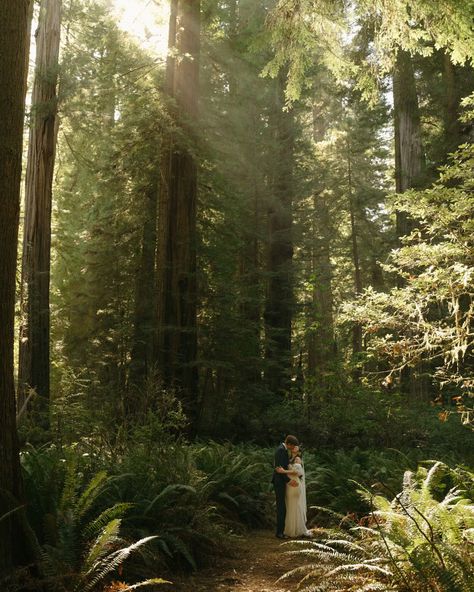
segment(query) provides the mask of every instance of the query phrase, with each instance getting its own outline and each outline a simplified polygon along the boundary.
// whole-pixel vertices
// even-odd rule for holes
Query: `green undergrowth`
[[[113,443],[83,439],[67,446],[51,444],[38,448],[26,447],[22,453],[28,519],[37,538],[41,552],[38,571],[44,590],[67,592],[78,589],[103,591],[115,581],[136,584],[158,578],[172,579],[173,574],[194,570],[214,564],[217,559],[231,554],[236,543],[247,536],[251,528],[274,528],[274,497],[271,485],[273,449],[254,445],[207,442],[188,443],[176,437],[142,438],[132,434],[132,439],[116,438]],[[350,450],[304,450],[307,481],[309,526],[322,529],[335,523],[343,525],[357,523],[370,513],[374,500],[400,490],[407,469],[417,476],[423,451],[415,450],[407,454],[392,449],[366,450],[357,448]],[[438,481],[444,488],[450,485],[450,474],[447,470]],[[441,458],[453,466],[463,461],[458,455],[456,459]],[[373,496],[360,496],[361,487]]]
[[[116,452],[96,446],[89,440],[65,447],[50,444],[39,449],[27,448],[22,453],[28,519],[38,540],[41,551],[38,568],[41,584],[46,590],[75,591],[78,586],[85,590],[100,590],[115,577],[133,583],[149,580],[159,575],[194,570],[210,565],[216,558],[228,555],[239,538],[245,535],[248,528],[264,528],[270,526],[272,513],[268,466],[264,454],[258,450],[215,443],[190,445],[169,438],[153,445],[136,443],[127,447],[118,447]]]
[[[295,568],[288,575],[299,576],[301,592],[329,592],[335,589],[363,592],[467,592],[472,589],[474,566],[474,472],[458,467],[452,468],[438,460],[421,464],[416,471],[406,471],[398,494],[387,490],[382,494],[360,487],[359,494],[370,507],[370,512],[360,519],[329,513],[333,526],[317,529],[314,540],[293,547]]]

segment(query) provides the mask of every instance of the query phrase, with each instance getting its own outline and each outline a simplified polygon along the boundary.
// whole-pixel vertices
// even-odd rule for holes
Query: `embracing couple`
[[[274,457],[274,469],[272,481],[276,497],[276,507],[277,521],[276,536],[283,539],[289,537],[310,537],[311,533],[306,527],[306,497],[305,474],[301,451],[298,440],[295,436],[288,435],[283,443],[276,449]]]

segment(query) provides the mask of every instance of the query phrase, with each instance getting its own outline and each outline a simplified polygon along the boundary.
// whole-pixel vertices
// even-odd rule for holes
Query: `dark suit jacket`
[[[274,468],[280,466],[285,469],[288,470],[289,459],[288,452],[283,443],[275,450],[274,457]],[[279,474],[274,470],[272,479],[272,483],[276,486],[280,485],[287,485],[285,484],[291,480],[286,474]]]

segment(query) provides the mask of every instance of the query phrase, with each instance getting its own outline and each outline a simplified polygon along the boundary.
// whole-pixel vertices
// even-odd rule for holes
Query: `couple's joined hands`
[[[289,470],[286,470],[282,467],[280,466],[275,468],[275,471],[280,474],[295,475],[297,475],[297,473],[293,471]],[[298,482],[292,479],[288,484],[292,487],[298,487]]]

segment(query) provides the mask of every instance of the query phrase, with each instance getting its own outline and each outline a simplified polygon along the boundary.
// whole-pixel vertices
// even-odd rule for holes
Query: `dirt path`
[[[282,545],[280,540],[275,537],[272,531],[258,531],[252,533],[237,549],[234,557],[229,557],[222,564],[211,569],[203,570],[180,581],[175,581],[173,586],[168,587],[170,592],[292,592],[297,588],[295,579],[277,582],[278,578],[291,569],[295,560],[284,552],[290,549],[288,545]]]

